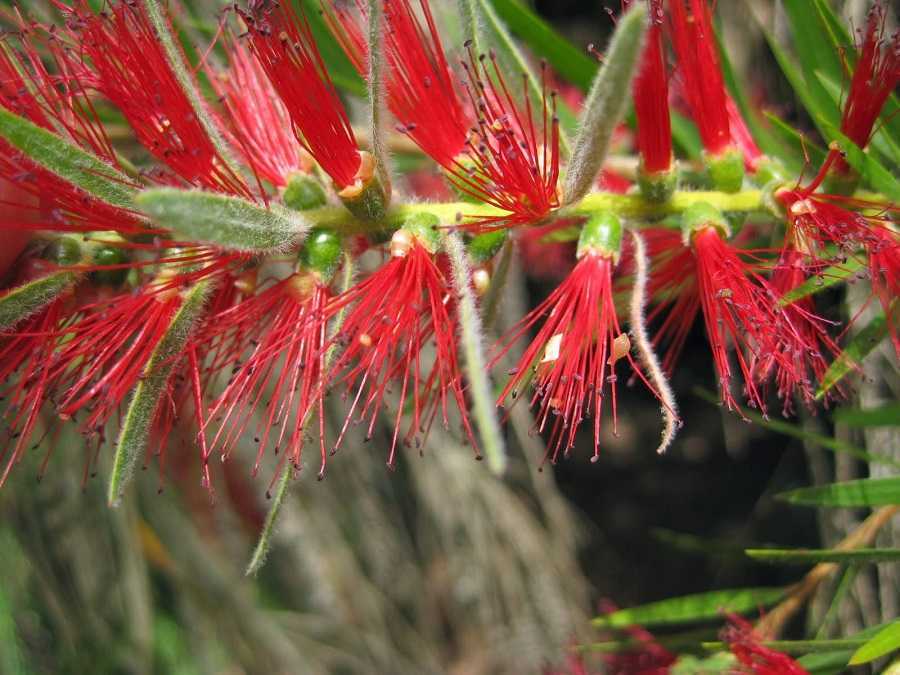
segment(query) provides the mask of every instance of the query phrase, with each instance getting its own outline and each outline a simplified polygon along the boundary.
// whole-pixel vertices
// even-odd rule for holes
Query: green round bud
[[[742,153],[734,149],[729,149],[719,155],[711,155],[704,152],[704,159],[709,178],[714,189],[730,193],[735,193],[741,191],[744,175],[744,159]]]
[[[332,279],[340,264],[343,251],[341,236],[329,228],[316,227],[312,229],[306,239],[299,255],[299,262],[303,267],[316,273],[326,283]]]
[[[715,227],[726,237],[730,236],[731,231],[727,220],[717,208],[706,202],[698,202],[688,207],[682,214],[682,229],[683,239],[686,245],[690,244],[691,234],[707,227]]]
[[[301,174],[294,174],[289,179],[283,194],[283,200],[286,207],[298,211],[306,211],[324,206],[327,202],[325,190],[319,182],[314,177]]]
[[[95,249],[92,253],[92,264],[99,266],[112,266],[125,264],[130,262],[131,257],[125,249],[118,247],[103,245]],[[92,280],[97,284],[115,287],[121,286],[126,280],[130,270],[126,268],[96,270],[90,274]]]
[[[580,258],[591,251],[618,260],[621,248],[623,230],[621,221],[617,215],[610,211],[604,211],[591,216],[583,226],[578,242],[576,256]]]
[[[647,173],[642,166],[639,169],[637,178],[641,194],[647,201],[658,204],[667,202],[675,191],[677,187],[678,179],[678,174],[674,167],[667,171],[652,173]]]
[[[412,215],[406,219],[400,229],[404,230],[417,240],[431,252],[434,253],[440,249],[441,241],[441,237],[439,229],[440,224],[440,220],[436,215],[426,212],[422,212]]]
[[[74,236],[63,236],[55,239],[47,245],[41,255],[42,258],[62,266],[70,266],[75,265],[81,262],[83,257],[81,244]]]
[[[508,231],[505,229],[498,229],[492,231],[477,235],[467,242],[467,247],[469,255],[473,263],[477,265],[482,264],[492,259],[501,249],[508,239]]]

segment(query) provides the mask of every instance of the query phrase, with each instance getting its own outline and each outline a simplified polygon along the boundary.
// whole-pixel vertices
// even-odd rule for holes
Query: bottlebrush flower
[[[239,40],[230,40],[228,46],[228,69],[221,72],[208,71],[210,81],[227,113],[229,134],[235,147],[239,150],[242,158],[257,174],[277,187],[285,187],[291,175],[298,172],[307,174],[311,168],[311,160],[292,132],[289,114],[259,63],[250,54]]]
[[[549,297],[512,328],[501,340],[492,362],[502,359],[519,339],[543,321],[535,336],[511,372],[511,378],[498,399],[499,406],[509,397],[516,399],[523,394],[522,390],[532,383],[535,393],[529,394],[531,405],[538,408],[535,425],[539,431],[550,430],[547,455],[555,462],[561,450],[565,455],[574,447],[578,430],[584,420],[593,417],[593,462],[598,460],[603,406],[606,395],[610,397],[614,434],[617,428],[616,365],[623,358],[656,398],[660,398],[631,354],[631,341],[620,325],[616,312],[613,294],[613,274],[618,262],[621,239],[621,224],[613,214],[603,214],[586,222],[579,243],[578,262],[570,274]]]
[[[840,157],[837,152],[831,152],[814,180],[805,187],[784,188],[776,192],[775,197],[785,208],[789,225],[799,238],[809,243],[810,259],[819,266],[831,259],[827,247],[837,247],[840,257],[865,255],[873,291],[883,306],[896,351],[900,354],[900,343],[895,320],[895,300],[900,294],[900,237],[889,217],[883,214],[897,210],[894,206],[856,200],[838,195],[832,195],[816,192]],[[874,214],[882,211],[881,215],[865,215],[846,207],[865,209]]]
[[[399,122],[399,130],[406,134],[447,172],[449,179],[460,192],[505,211],[509,214],[472,223],[474,229],[502,224],[515,225],[539,220],[559,206],[557,183],[559,176],[559,124],[556,114],[556,94],[546,92],[547,68],[542,66],[543,96],[537,122],[527,88],[523,86],[525,106],[522,110],[508,88],[494,55],[476,57],[469,44],[467,60],[461,63],[467,77],[460,86],[455,83],[427,2],[420,0],[425,26],[417,19],[410,0],[385,1],[386,49],[390,70],[387,81],[388,104]],[[346,11],[332,6],[330,24],[353,62],[362,73],[365,50],[360,27]]]
[[[729,625],[722,631],[722,640],[728,644],[730,649],[742,666],[736,673],[747,673],[755,675],[808,675],[808,671],[788,655],[779,652],[763,645],[762,640],[753,630],[751,624],[744,619],[736,615],[728,616]]]
[[[690,247],[691,259],[682,250],[674,254],[664,263],[661,277],[670,286],[660,286],[658,280],[655,287],[671,308],[665,331],[683,341],[698,309],[702,309],[707,335],[720,385],[722,399],[729,409],[741,411],[730,389],[734,375],[728,350],[734,346],[735,358],[744,380],[744,392],[750,405],[766,415],[766,405],[760,380],[762,374],[778,373],[779,382],[791,382],[802,390],[809,385],[806,374],[810,368],[814,371],[823,365],[817,362],[823,357],[816,344],[798,327],[796,313],[783,310],[778,303],[781,293],[739,256],[739,252],[724,240],[728,229],[721,215],[707,204],[699,203],[683,213],[684,243]]]
[[[671,123],[669,107],[668,76],[663,46],[662,28],[664,13],[661,0],[649,0],[651,22],[638,72],[633,83],[633,92],[635,112],[637,120],[637,143],[641,158],[641,164],[643,171],[651,175],[669,172],[673,164]]]
[[[172,67],[147,11],[141,3],[112,2],[105,12],[99,15],[92,12],[86,0],[77,0],[73,6],[64,10],[79,48],[88,60],[94,87],[120,110],[133,130],[137,139],[155,158],[170,168],[189,184],[251,199],[255,196],[242,177],[221,154],[195,111],[194,107]]]
[[[324,310],[333,297],[329,284],[340,259],[341,247],[339,238],[329,231],[317,230],[307,239],[302,257],[302,269],[231,308],[217,314],[214,321],[214,334],[235,337],[228,361],[236,364],[224,390],[211,407],[206,425],[217,427],[209,444],[208,454],[218,451],[223,458],[230,456],[254,417],[258,419],[254,441],[259,445],[254,469],[256,473],[266,448],[272,443],[282,462],[289,461],[294,470],[300,470],[303,444],[310,416],[316,407],[319,417],[320,466],[319,477],[324,477],[327,463],[324,427],[324,390],[322,379],[326,365],[326,330],[328,319]],[[250,355],[241,361],[241,356],[247,342],[253,346]]]
[[[477,448],[468,415],[459,363],[451,286],[434,258],[438,247],[437,218],[431,215],[411,218],[394,235],[390,244],[390,261],[328,305],[329,318],[348,308],[339,333],[329,344],[345,347],[325,376],[327,382],[345,386],[352,399],[349,413],[334,447],[339,448],[353,416],[367,424],[366,440],[371,439],[390,390],[399,387],[388,465],[394,466],[404,413],[410,415],[410,421],[402,440],[405,444],[423,443],[438,412],[445,427],[449,425],[449,402],[456,402],[465,436]]]
[[[869,143],[876,122],[887,99],[900,83],[900,31],[895,32],[890,38],[885,37],[886,23],[886,13],[881,4],[877,3],[870,8],[867,18],[865,33],[845,104],[841,122],[841,132],[862,149]],[[837,167],[839,171],[846,172],[850,167],[841,159]]]
[[[290,115],[296,138],[332,179],[339,190],[351,189],[359,179],[370,180],[374,171],[374,167],[363,162],[348,118],[316,45],[306,15],[296,14],[289,3],[258,3],[260,8],[252,12],[242,12],[241,16],[248,26],[250,47]]]

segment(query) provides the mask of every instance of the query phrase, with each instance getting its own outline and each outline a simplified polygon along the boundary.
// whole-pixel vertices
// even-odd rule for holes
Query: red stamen
[[[672,141],[668,89],[668,76],[662,41],[662,31],[663,17],[662,0],[650,0],[651,25],[649,29],[640,67],[633,84],[634,103],[638,129],[637,143],[645,171],[651,174],[670,171],[672,161]]]

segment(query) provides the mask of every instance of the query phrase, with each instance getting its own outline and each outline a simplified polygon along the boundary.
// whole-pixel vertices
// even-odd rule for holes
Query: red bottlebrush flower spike
[[[727,106],[727,96],[718,56],[710,10],[706,0],[668,0],[669,15],[668,30],[678,61],[678,71],[683,93],[690,108],[693,119],[697,125],[704,147],[711,155],[718,156],[727,150],[731,142],[731,136]]]
[[[410,220],[394,236],[390,244],[391,260],[359,284],[337,298],[327,309],[330,317],[350,306],[335,343],[346,346],[324,379],[345,383],[352,400],[350,411],[334,448],[339,448],[353,415],[368,423],[367,439],[372,437],[388,392],[394,383],[400,388],[388,465],[394,466],[397,444],[401,439],[402,418],[407,409],[411,417],[407,431],[402,437],[403,443],[423,443],[439,410],[444,426],[449,426],[448,403],[456,402],[467,439],[476,446],[468,416],[457,349],[456,328],[452,314],[452,291],[444,274],[435,262],[438,220],[433,217]],[[421,352],[430,342],[434,351],[432,366],[425,365]]]
[[[234,146],[239,149],[243,160],[253,167],[255,173],[278,187],[285,186],[291,173],[306,172],[310,169],[310,161],[291,130],[289,114],[259,63],[251,56],[243,44],[235,40],[229,44],[228,51],[229,69],[218,73],[209,71],[209,78],[225,109],[230,123],[228,129]]]
[[[793,659],[787,655],[774,650],[763,645],[762,640],[753,630],[751,624],[735,614],[728,617],[729,624],[723,631],[721,636],[742,666],[736,673],[746,673],[754,675],[808,675],[808,671]]]
[[[298,140],[341,189],[353,185],[361,165],[361,159],[349,120],[316,45],[306,16],[295,14],[289,3],[259,3],[265,6],[251,14],[245,12],[241,14],[249,29],[250,47],[288,111]]]
[[[806,297],[785,306],[782,310],[786,318],[801,336],[800,344],[812,350],[810,353],[791,351],[797,347],[797,342],[791,339],[791,332],[776,332],[777,355],[763,355],[758,365],[757,379],[764,382],[773,369],[777,393],[783,402],[783,414],[787,416],[793,413],[793,398],[796,393],[811,411],[815,410],[815,383],[822,382],[829,365],[824,356],[836,357],[841,353],[841,349],[828,333],[827,323],[817,316],[812,298]],[[771,288],[781,297],[807,280],[810,270],[808,256],[789,243],[782,251],[771,280]],[[832,399],[843,396],[843,390],[839,385],[829,390],[828,396]],[[782,358],[794,362],[795,368],[777,368],[776,363]]]
[[[669,171],[673,160],[670,110],[669,112],[668,76],[662,38],[662,23],[664,14],[661,0],[650,0],[651,25],[648,32],[639,70],[633,84],[634,104],[638,130],[637,143],[641,157],[643,170],[651,175]]]
[[[241,176],[232,170],[207,133],[171,67],[150,19],[139,3],[117,2],[101,15],[94,14],[84,0],[79,0],[74,8],[66,8],[70,24],[84,55],[89,59],[97,90],[121,110],[139,141],[156,159],[164,163],[189,184],[254,200],[254,195]]]
[[[326,323],[324,309],[331,298],[330,289],[311,273],[297,273],[216,316],[215,321],[223,334],[238,334],[241,339],[234,342],[241,346],[232,355],[235,365],[226,388],[211,407],[207,424],[217,427],[203,459],[204,467],[212,453],[217,451],[226,459],[241,440],[256,411],[259,415],[254,440],[259,446],[254,469],[256,473],[265,450],[271,441],[282,462],[287,461],[298,471],[301,467],[301,455],[307,419],[313,408],[318,406],[321,427],[319,431],[321,463],[318,476],[323,477],[326,469],[326,454],[323,417],[324,393],[321,380],[325,357]],[[248,342],[252,345],[252,351],[245,360],[239,362],[241,347]]]
[[[593,415],[593,462],[599,458],[602,411],[607,384],[615,434],[617,420],[616,375],[615,364],[624,358],[655,397],[660,398],[632,356],[630,339],[620,326],[614,303],[613,273],[617,263],[621,236],[621,225],[614,215],[604,214],[586,223],[579,244],[579,261],[569,275],[550,296],[510,330],[502,340],[493,361],[497,362],[512,348],[513,344],[543,320],[534,339],[525,350],[498,400],[498,406],[510,396],[515,399],[533,378],[534,391],[530,405],[538,407],[535,423],[539,432],[549,428],[550,434],[547,453],[555,463],[561,450],[565,455],[574,447],[579,425]]]
[[[0,477],[0,488],[4,485],[12,469],[22,458],[29,445],[43,406],[51,390],[50,366],[57,344],[55,332],[65,318],[70,297],[60,297],[0,339],[0,381],[11,384],[0,390],[0,397],[5,403],[4,419],[7,429],[8,441],[0,447],[0,462],[7,461]],[[42,475],[49,459],[49,451],[40,469]]]
[[[869,143],[876,122],[887,99],[900,83],[900,31],[895,32],[890,38],[885,37],[886,23],[886,12],[880,4],[874,4],[868,14],[865,33],[844,108],[841,124],[841,131],[862,149]]]
[[[509,215],[481,220],[477,225],[487,225],[533,223],[545,217],[561,203],[557,183],[559,176],[559,121],[556,115],[556,96],[551,92],[548,106],[546,86],[546,65],[541,66],[543,92],[540,136],[538,131],[529,97],[525,90],[525,112],[520,112],[504,80],[495,55],[476,59],[469,46],[469,62],[463,64],[469,78],[465,87],[471,106],[477,113],[477,121],[467,140],[467,154],[445,168],[452,173],[452,180],[458,189],[481,201],[506,211]]]
[[[689,216],[694,222],[688,228],[696,268],[697,288],[723,400],[730,410],[740,410],[730,390],[733,375],[729,355],[729,347],[733,345],[738,366],[743,375],[746,395],[750,405],[765,414],[766,408],[764,397],[758,386],[759,363],[766,363],[765,372],[778,369],[778,382],[791,382],[802,387],[808,386],[806,358],[821,359],[817,343],[810,344],[795,324],[796,317],[778,306],[779,293],[738,256],[738,252],[723,240],[720,230],[722,226],[721,216],[703,213],[704,209],[697,209]]]

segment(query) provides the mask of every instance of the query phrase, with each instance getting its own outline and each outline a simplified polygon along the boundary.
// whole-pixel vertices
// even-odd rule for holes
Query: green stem
[[[676,191],[668,202],[660,204],[648,201],[638,194],[623,195],[614,193],[602,192],[591,193],[575,204],[553,213],[551,217],[586,217],[602,211],[610,211],[626,219],[649,221],[680,213],[698,202],[705,202],[724,212],[768,212],[763,196],[763,192],[759,190],[749,190],[732,194],[718,191]],[[423,202],[395,206],[390,209],[383,223],[377,225],[395,228],[412,216],[428,213],[437,217],[444,224],[465,224],[481,218],[503,215],[503,211],[492,206],[467,202]],[[304,212],[311,225],[331,228],[345,234],[362,234],[372,230],[374,224],[354,218],[345,208],[337,206],[328,206]]]

